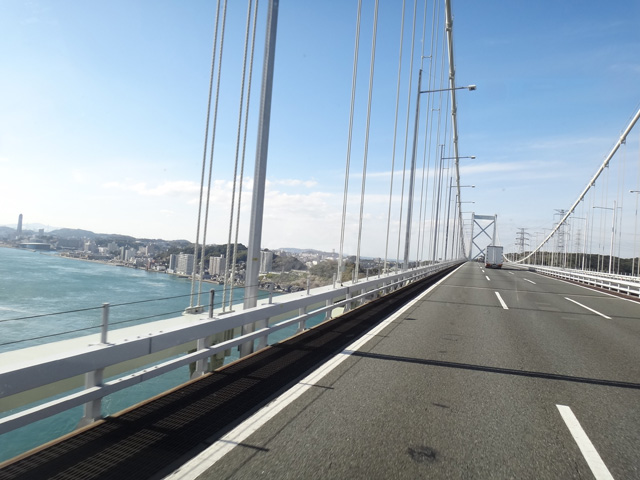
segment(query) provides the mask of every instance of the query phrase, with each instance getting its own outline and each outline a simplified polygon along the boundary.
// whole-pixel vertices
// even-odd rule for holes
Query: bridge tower
[[[472,261],[485,254],[486,245],[496,245],[497,221],[497,214],[492,216],[486,215],[477,215],[473,212],[472,217],[471,242],[469,253],[469,260]],[[482,247],[475,241],[483,235],[489,238],[489,243],[485,243]],[[487,230],[491,227],[493,227],[492,235],[490,235]],[[474,232],[476,225],[479,229],[478,233],[474,235]],[[474,247],[478,250],[474,256]]]

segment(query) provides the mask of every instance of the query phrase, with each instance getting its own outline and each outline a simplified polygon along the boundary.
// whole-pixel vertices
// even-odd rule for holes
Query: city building
[[[260,268],[259,273],[267,273],[272,270],[273,256],[273,252],[269,251],[260,251]]]
[[[135,249],[131,248],[125,251],[124,261],[127,262],[133,262],[135,259],[137,252]]]
[[[83,250],[86,252],[93,253],[98,253],[98,248],[96,244],[93,240],[89,240],[84,242],[84,246]]]
[[[211,256],[209,260],[209,274],[212,276],[217,275],[219,276],[224,274],[225,268],[225,255],[221,255],[217,257]]]
[[[17,231],[16,233],[17,237],[21,237],[22,233],[23,214],[19,214],[17,227]]]
[[[189,254],[182,253],[177,255],[175,272],[179,274],[188,275],[192,275],[194,270],[194,254]]]

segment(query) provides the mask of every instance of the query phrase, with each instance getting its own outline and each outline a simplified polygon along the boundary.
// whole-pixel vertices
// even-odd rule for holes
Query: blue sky
[[[19,212],[24,214],[25,222],[155,238],[194,240],[215,10],[214,1],[106,1],[0,1],[0,159],[1,225],[15,225]],[[477,185],[462,192],[470,212],[498,215],[501,242],[511,249],[518,226],[534,232],[552,226],[554,209],[570,207],[640,105],[640,4],[634,1],[602,2],[564,1],[453,1],[457,85],[478,84],[477,91],[457,94],[460,155],[476,155],[476,160],[461,160],[462,183]],[[263,247],[300,247],[338,250],[339,244],[357,1],[280,1]],[[401,1],[381,0],[380,5],[368,163],[362,255],[384,256],[397,78]],[[226,243],[233,161],[235,157],[240,69],[245,28],[246,1],[229,3],[214,169],[209,242]],[[345,252],[355,253],[363,150],[373,2],[364,0]],[[260,3],[244,190],[250,192],[255,150],[255,118],[258,106],[266,0]],[[398,217],[407,106],[409,38],[405,38],[394,190],[393,217]],[[635,162],[628,165],[629,183],[637,176],[638,126],[624,148]],[[393,221],[390,257],[395,256],[398,224]],[[242,199],[243,219],[248,218],[249,195]],[[418,28],[421,32],[423,2],[418,4]],[[246,241],[246,223],[244,219],[239,240]],[[413,68],[413,92],[418,67]],[[414,58],[422,47],[418,40]]]

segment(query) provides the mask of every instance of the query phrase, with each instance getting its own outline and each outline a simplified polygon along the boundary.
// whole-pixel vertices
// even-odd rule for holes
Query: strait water
[[[52,253],[42,253],[10,248],[0,248],[0,353],[12,350],[65,339],[99,333],[101,322],[101,304],[110,302],[109,329],[127,327],[160,319],[179,316],[189,304],[190,280],[166,274],[64,258]],[[72,431],[82,416],[82,407],[73,409],[0,436],[0,462]],[[104,398],[102,404],[103,416],[112,414],[187,381],[189,376],[188,367],[184,367]],[[210,288],[216,290],[216,306],[222,301],[222,286],[204,283],[201,304],[208,304]],[[234,303],[243,301],[242,288],[233,293]],[[296,331],[293,326],[291,331],[281,330],[280,339],[291,335]],[[237,349],[232,349],[232,357],[227,357],[226,363],[237,358]],[[18,410],[0,412],[0,417],[8,416]],[[270,336],[270,342],[278,340]]]

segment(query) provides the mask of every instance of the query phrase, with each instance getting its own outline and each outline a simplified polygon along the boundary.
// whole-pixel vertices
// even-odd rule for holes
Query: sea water
[[[10,248],[0,248],[0,353],[7,351],[70,338],[99,333],[101,324],[101,304],[110,303],[109,322],[110,330],[179,316],[190,303],[191,280],[162,273],[66,258],[51,252],[36,252]],[[78,407],[0,436],[0,462],[74,430],[82,415],[82,407]],[[188,365],[104,398],[102,406],[103,415],[110,415],[187,381],[189,377]],[[209,304],[209,289],[214,289],[216,306],[222,299],[222,286],[204,282],[200,303]],[[270,342],[295,334],[295,326],[289,331],[280,331],[277,339],[270,337]],[[235,289],[233,295],[234,303],[243,302],[242,289]],[[237,349],[232,349],[232,357],[227,357],[226,363],[238,357]],[[0,412],[0,417],[10,415],[16,411]],[[318,323],[319,319],[314,319],[308,326]]]

